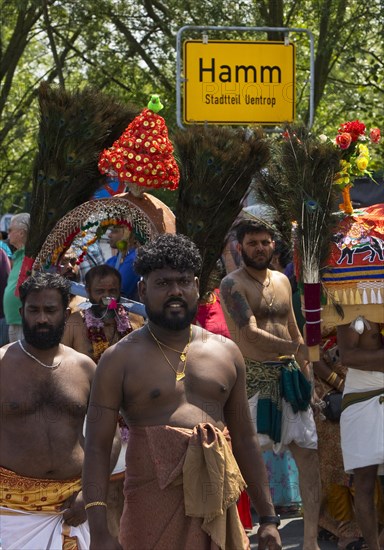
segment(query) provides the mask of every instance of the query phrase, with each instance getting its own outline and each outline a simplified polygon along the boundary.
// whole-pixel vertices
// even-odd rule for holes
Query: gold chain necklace
[[[185,348],[181,351],[174,348],[168,345],[161,342],[154,336],[153,332],[150,331],[153,337],[161,346],[176,352],[179,354],[180,358],[180,359],[183,363],[185,361],[186,353],[188,347],[190,342],[188,342]],[[148,325],[148,329],[150,330],[149,327]]]
[[[165,344],[158,340],[151,330],[148,324],[147,326],[149,331],[156,343],[164,358],[168,364],[174,372],[176,377],[176,381],[180,381],[185,377],[185,373],[187,361],[187,355],[192,339],[193,332],[192,331],[192,325],[190,325],[190,332],[189,339],[184,349],[180,351]],[[179,358],[183,365],[182,371],[179,372],[177,369],[175,369],[162,348],[163,346],[174,351],[180,354]]]
[[[63,360],[61,360],[56,363],[51,364],[53,365],[48,365],[39,360],[39,359],[27,351],[24,347],[21,342],[21,340],[18,340],[18,343],[22,351],[28,356],[42,366],[49,369],[54,369],[58,368],[62,361]]]
[[[271,284],[272,289],[272,293],[273,293],[271,301],[269,303],[264,295],[264,293],[258,286],[259,291],[267,306],[270,308],[272,307],[276,297],[273,281],[269,273],[268,276],[268,284],[265,284],[261,282],[255,277],[250,274],[246,268],[245,270],[246,272],[251,279],[255,281],[264,288],[268,288]]]

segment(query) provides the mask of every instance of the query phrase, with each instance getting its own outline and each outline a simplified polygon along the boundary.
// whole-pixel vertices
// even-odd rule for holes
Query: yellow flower
[[[359,155],[356,160],[356,165],[359,171],[363,172],[364,171],[367,169],[369,161],[369,159],[368,157],[363,155]]]
[[[344,187],[350,183],[350,178],[348,173],[343,171],[340,171],[335,174],[334,180],[334,184]]]
[[[369,158],[369,151],[367,146],[363,144],[359,144],[359,151],[360,155],[361,155],[365,156]]]

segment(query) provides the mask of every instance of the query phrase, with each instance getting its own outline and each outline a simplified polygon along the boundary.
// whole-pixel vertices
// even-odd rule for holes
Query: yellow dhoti
[[[0,467],[0,526],[2,546],[5,550],[86,550],[89,546],[90,539],[87,521],[75,528],[67,525],[63,519],[62,505],[69,498],[81,490],[81,482],[79,478],[67,480],[55,480],[24,477],[4,468]]]

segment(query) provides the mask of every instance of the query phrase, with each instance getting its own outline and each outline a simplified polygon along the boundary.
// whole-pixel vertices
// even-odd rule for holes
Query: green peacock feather
[[[98,159],[101,151],[112,144],[139,112],[136,107],[122,104],[110,97],[90,88],[70,92],[58,87],[52,87],[44,82],[39,89],[40,122],[38,140],[38,150],[34,164],[31,209],[31,227],[26,245],[26,256],[35,258],[46,238],[59,219],[72,209],[90,199],[106,180],[98,171]]]
[[[200,279],[200,293],[202,297],[209,288],[209,278],[222,252],[225,237],[242,208],[242,201],[248,190],[253,178],[268,162],[269,150],[264,134],[260,129],[248,129],[213,126],[194,126],[178,132],[173,139],[176,155],[180,168],[179,194],[176,209],[176,224],[177,232],[189,236],[199,248],[203,261],[203,268]]]
[[[257,187],[263,199],[280,213],[280,229],[285,239],[289,242],[292,222],[297,222],[297,229],[296,233],[299,257],[302,268],[302,276],[309,282],[319,281],[319,269],[328,261],[331,239],[338,218],[332,214],[336,199],[336,190],[333,184],[334,176],[339,168],[340,152],[330,143],[321,141],[303,126],[288,126],[282,137],[272,140],[271,149],[271,159],[266,172],[257,180]]]

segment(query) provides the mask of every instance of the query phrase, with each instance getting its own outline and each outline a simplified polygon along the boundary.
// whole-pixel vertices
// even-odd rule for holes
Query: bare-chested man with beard
[[[307,373],[308,350],[304,344],[294,316],[290,283],[285,274],[269,269],[274,252],[274,233],[271,227],[261,222],[245,220],[237,225],[238,248],[245,265],[229,274],[223,279],[221,286],[222,303],[227,323],[233,339],[238,345],[246,361],[247,373],[247,392],[253,417],[255,421],[262,446],[269,448],[272,444],[276,450],[280,450],[283,444],[287,445],[294,457],[298,467],[300,488],[304,511],[304,550],[318,550],[317,537],[318,518],[320,503],[320,481],[317,450],[317,434],[310,405],[311,385],[302,374],[300,368]],[[300,393],[294,394],[293,376],[300,385]],[[281,377],[285,383],[281,392]]]
[[[279,550],[281,545],[277,527],[279,519],[275,514],[259,444],[250,416],[245,390],[245,367],[240,351],[234,343],[192,324],[196,314],[198,302],[198,275],[201,268],[201,258],[195,245],[183,235],[164,234],[138,249],[135,270],[142,278],[139,284],[139,293],[149,319],[148,325],[135,331],[105,352],[99,362],[92,393],[87,421],[86,456],[84,475],[84,492],[91,531],[91,550],[140,550],[152,548],[199,550],[218,548],[249,550],[249,543],[237,514],[236,501],[243,486],[240,469],[245,479],[252,501],[260,516],[259,549]],[[126,466],[124,510],[120,525],[120,543],[109,534],[106,519],[106,498],[108,482],[108,456],[117,416],[120,409],[129,428]],[[233,455],[228,443],[228,429],[231,436]]]
[[[63,537],[78,537],[78,549],[87,550],[89,545],[89,535],[81,490],[81,479],[83,460],[83,428],[95,366],[91,359],[60,343],[68,312],[70,283],[59,275],[39,274],[30,278],[20,286],[21,311],[24,339],[3,347],[0,351],[1,399],[2,415],[0,426],[0,480],[1,494],[0,507],[2,548],[18,550],[55,549],[62,548]]]

